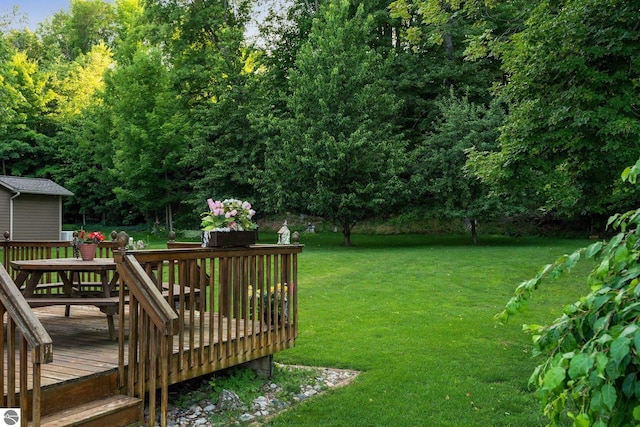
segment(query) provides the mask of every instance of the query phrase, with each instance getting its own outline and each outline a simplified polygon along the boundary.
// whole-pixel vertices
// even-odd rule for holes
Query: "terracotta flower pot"
[[[79,246],[80,253],[83,261],[87,261],[92,260],[96,257],[95,256],[97,248],[97,244],[88,243],[84,243]]]

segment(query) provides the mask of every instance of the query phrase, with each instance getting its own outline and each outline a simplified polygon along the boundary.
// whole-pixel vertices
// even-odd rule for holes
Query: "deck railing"
[[[254,245],[246,248],[216,249],[212,248],[195,248],[137,251],[129,251],[156,285],[156,289],[163,289],[166,301],[171,301],[179,318],[178,325],[179,330],[173,344],[178,357],[173,359],[168,374],[172,384],[242,363],[268,356],[278,351],[294,346],[298,331],[297,304],[297,254],[303,250],[301,245]]]
[[[119,369],[120,387],[129,394],[143,399],[148,396],[150,424],[154,423],[157,408],[154,390],[161,389],[160,424],[167,426],[168,385],[271,355],[278,351],[293,347],[298,333],[297,256],[302,250],[301,245],[255,245],[244,248],[217,249],[177,243],[164,250],[116,251],[111,255],[112,244],[105,246],[109,256],[113,256],[120,276],[119,333]],[[26,393],[19,394],[20,406],[24,411],[31,411],[34,427],[40,424],[40,365],[52,361],[52,341],[15,285],[10,274],[3,267],[0,276],[0,310],[7,315],[7,328],[0,337],[0,349],[9,355],[5,366],[0,366],[0,372],[7,372],[0,385],[9,390],[4,403],[5,408],[17,403],[15,379],[19,372],[19,390],[33,389],[30,402]],[[7,267],[11,260],[72,256],[62,250],[68,242],[19,242],[5,240],[3,259]],[[32,386],[28,385],[27,352],[30,347],[32,354]],[[128,356],[125,362],[125,345],[128,346]],[[16,359],[20,366],[16,372]]]
[[[115,254],[118,274],[125,285],[120,287],[120,303],[119,307],[120,325],[124,325],[125,311],[124,298],[129,300],[128,313],[129,325],[127,338],[125,340],[125,329],[121,326],[119,334],[119,371],[120,387],[125,388],[130,396],[136,396],[144,400],[146,391],[153,390],[149,395],[149,425],[154,425],[156,410],[156,389],[160,389],[161,395],[160,426],[166,427],[168,410],[168,373],[173,344],[173,337],[177,332],[178,316],[164,298],[161,292],[151,280],[133,255]],[[128,357],[125,361],[124,347],[128,345]],[[143,419],[144,413],[140,412],[139,419]],[[125,362],[129,365],[125,372]],[[145,410],[143,404],[141,411]]]
[[[0,318],[4,318],[6,313],[6,328],[0,328],[0,377],[0,390],[7,390],[6,396],[3,396],[0,407],[9,408],[20,408],[22,413],[21,420],[21,426],[26,427],[29,418],[34,426],[40,426],[41,400],[41,364],[53,362],[52,349],[52,340],[15,285],[12,279],[4,267],[0,265]],[[29,384],[29,374],[31,370],[31,384]],[[32,389],[31,397],[26,391]],[[30,365],[28,355],[31,351]],[[19,377],[16,385],[16,373]]]

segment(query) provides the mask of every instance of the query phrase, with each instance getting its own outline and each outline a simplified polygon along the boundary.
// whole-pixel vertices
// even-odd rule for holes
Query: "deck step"
[[[97,400],[42,417],[40,427],[70,427],[74,426],[91,427],[98,427],[111,426],[115,427],[134,426],[142,425],[142,420],[140,420],[142,400],[124,395],[116,395]],[[33,424],[29,422],[29,427]]]

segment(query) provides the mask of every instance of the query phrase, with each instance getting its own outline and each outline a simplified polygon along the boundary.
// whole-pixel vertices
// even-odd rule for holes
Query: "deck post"
[[[273,360],[273,354],[271,354],[266,356],[246,362],[239,366],[243,368],[248,368],[254,371],[258,376],[270,378],[273,376],[274,361]]]

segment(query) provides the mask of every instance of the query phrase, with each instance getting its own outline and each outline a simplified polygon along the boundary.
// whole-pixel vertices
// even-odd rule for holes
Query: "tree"
[[[415,150],[415,157],[411,162],[412,188],[416,189],[414,195],[418,197],[431,215],[441,218],[468,218],[473,241],[477,243],[477,231],[476,224],[481,220],[503,215],[508,209],[499,198],[491,196],[489,187],[476,178],[472,171],[467,169],[468,151],[472,148],[484,151],[494,150],[497,144],[498,129],[504,119],[503,108],[497,100],[488,106],[473,103],[466,97],[459,99],[455,96],[452,89],[449,97],[437,103],[440,113],[433,131],[426,136],[424,143]]]
[[[80,219],[83,224],[89,221],[117,220],[120,209],[114,204],[115,198],[112,189],[114,181],[109,174],[113,166],[113,147],[110,135],[111,123],[107,114],[110,110],[103,106],[104,82],[104,73],[114,65],[111,51],[102,43],[93,47],[87,55],[79,55],[74,61],[51,69],[59,75],[50,85],[56,93],[55,108],[52,113],[60,129],[53,139],[56,153],[55,161],[46,167],[49,174],[58,182],[64,183],[65,187],[74,192],[75,196],[65,200],[65,213],[74,222]],[[80,218],[73,213],[82,214]]]
[[[181,121],[185,118],[176,108],[175,102],[176,96],[170,86],[170,77],[159,50],[142,48],[135,54],[131,63],[117,68],[106,79],[105,105],[109,106],[112,126],[111,137],[113,146],[114,180],[117,184],[114,189],[119,201],[127,205],[135,206],[137,211],[150,223],[159,223],[162,217],[172,229],[173,206],[177,205],[183,196],[181,183],[182,172],[178,162],[184,151],[183,139],[179,135]]]
[[[3,114],[2,125],[0,125],[0,139],[4,143],[0,146],[1,174],[24,176],[37,175],[43,166],[52,162],[54,153],[50,144],[50,137],[53,133],[52,128],[52,122],[49,112],[48,103],[53,99],[54,95],[47,87],[48,76],[40,72],[36,62],[29,60],[25,54],[6,48],[0,53],[3,58],[3,65],[0,69],[0,91],[3,95],[0,102],[0,110]]]
[[[403,182],[400,177],[404,169],[404,143],[395,125],[395,114],[398,110],[398,102],[380,77],[384,71],[384,58],[370,46],[375,33],[371,32],[372,18],[364,13],[362,5],[352,12],[347,0],[335,0],[321,7],[308,39],[297,54],[295,69],[289,75],[290,84],[288,108],[290,117],[274,118],[274,126],[282,132],[268,141],[264,174],[259,187],[266,201],[273,209],[306,212],[322,216],[341,226],[345,245],[350,245],[351,228],[360,220],[370,217],[392,213],[391,208],[404,200]]]
[[[640,201],[640,196],[627,194],[621,187],[615,173],[640,155],[640,129],[637,81],[640,77],[640,24],[638,20],[639,1],[605,0],[565,0],[556,2],[540,2],[533,10],[525,29],[512,37],[503,54],[505,69],[509,76],[508,83],[497,92],[508,104],[509,114],[500,137],[500,151],[492,153],[484,153],[474,158],[479,175],[504,195],[527,203],[533,209],[542,207],[545,211],[570,218],[581,216],[590,218],[599,229],[608,212],[628,209]]]
[[[563,255],[552,264],[545,265],[535,277],[520,284],[505,309],[497,318],[503,321],[523,310],[545,277],[555,278],[568,271],[584,258],[593,259],[595,266],[586,279],[590,292],[575,303],[565,306],[562,316],[548,326],[525,325],[525,331],[532,333],[536,355],[544,355],[544,361],[536,367],[530,379],[542,404],[544,412],[551,420],[552,425],[556,425],[565,411],[575,426],[613,427],[637,425],[640,414],[640,360],[637,355],[640,350],[640,327],[637,322],[640,311],[640,208],[608,218],[608,224],[618,231],[608,242],[598,241],[569,255]],[[636,164],[623,172],[623,179],[635,184],[640,173],[640,159]]]
[[[244,39],[245,24],[248,20],[249,1],[232,2],[220,1],[183,3],[150,1],[147,5],[146,14],[157,27],[153,39],[157,39],[164,48],[166,59],[171,65],[169,85],[176,97],[171,101],[184,116],[174,125],[181,128],[174,139],[181,138],[183,151],[177,164],[183,169],[185,178],[182,205],[191,208],[189,218],[198,219],[198,214],[206,208],[206,198],[222,199],[230,197],[254,200],[250,174],[260,160],[263,147],[257,137],[250,132],[248,116],[252,111],[256,89],[254,85],[254,74],[256,67],[254,51],[246,46]]]
[[[37,31],[41,36],[43,42],[51,51],[46,55],[62,55],[67,61],[71,61],[81,54],[87,55],[94,45],[102,43],[110,47],[115,37],[116,16],[113,4],[104,0],[70,0],[70,12],[62,10],[56,13],[41,25]]]

